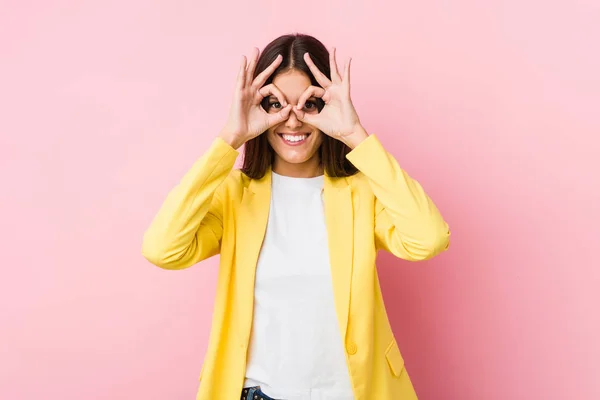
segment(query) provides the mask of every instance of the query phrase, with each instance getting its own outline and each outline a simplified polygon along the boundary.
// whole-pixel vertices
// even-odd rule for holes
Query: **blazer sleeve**
[[[238,153],[235,149],[220,138],[216,138],[208,149],[194,164],[169,194],[143,236],[142,253],[145,258],[159,267],[167,269],[183,269],[219,253],[223,231],[223,200],[219,188],[233,169]]]
[[[430,259],[448,248],[450,235],[449,226],[444,220],[438,209],[417,181],[411,178],[399,165],[395,158],[384,149],[381,143],[375,135],[371,135],[346,155],[347,159],[352,162],[355,167],[364,174],[375,196],[375,243],[378,250],[383,249],[400,258],[411,261],[417,261]]]

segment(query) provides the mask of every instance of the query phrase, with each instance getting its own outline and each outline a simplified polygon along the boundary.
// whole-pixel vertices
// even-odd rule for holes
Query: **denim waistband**
[[[260,390],[260,386],[252,386],[254,387],[244,388],[242,392],[240,400],[277,400],[270,397],[265,394]]]

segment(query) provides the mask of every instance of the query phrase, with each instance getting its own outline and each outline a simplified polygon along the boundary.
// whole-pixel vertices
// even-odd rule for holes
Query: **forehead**
[[[308,87],[311,86],[311,82],[308,76],[304,72],[293,69],[280,74],[279,74],[273,79],[273,83],[283,94],[289,102],[293,102],[297,100]]]

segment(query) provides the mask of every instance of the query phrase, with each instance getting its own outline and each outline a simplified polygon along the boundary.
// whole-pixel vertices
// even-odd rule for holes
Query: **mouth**
[[[278,135],[282,140],[285,144],[292,146],[298,146],[304,144],[307,140],[310,135],[310,131],[305,133],[298,133],[290,134],[282,133],[278,133]]]

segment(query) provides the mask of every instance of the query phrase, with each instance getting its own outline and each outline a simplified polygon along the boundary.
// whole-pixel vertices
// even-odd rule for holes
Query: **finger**
[[[262,87],[269,77],[277,68],[281,63],[283,59],[282,55],[278,55],[274,61],[263,71],[256,77],[252,83],[253,87],[259,88]]]
[[[245,86],[245,79],[246,61],[246,57],[242,55],[242,61],[241,59],[240,67],[237,78],[237,89],[240,90]]]
[[[297,104],[296,109],[301,110],[303,109],[305,104],[308,99],[314,96],[315,97],[322,98],[326,92],[323,88],[315,86],[310,86],[310,87],[306,89],[300,97]]]
[[[276,97],[283,107],[287,107],[287,102],[282,92],[273,84],[268,85],[263,87],[258,91],[256,96],[254,100],[254,104],[259,104],[263,98],[273,95]]]
[[[329,53],[330,68],[332,80],[334,82],[340,82],[341,78],[338,70],[336,58],[336,50],[334,46]]]
[[[315,78],[320,85],[324,88],[326,88],[331,85],[331,81],[322,73],[314,63],[311,58],[308,52],[304,54],[304,59]]]
[[[344,70],[344,75],[342,83],[343,83],[343,87],[345,88],[345,92],[349,95],[350,91],[350,70],[352,58],[349,58],[345,65]]]
[[[253,50],[250,64],[246,72],[246,78],[245,82],[252,82],[253,77],[257,62],[259,55],[259,50],[255,47],[254,46]]]
[[[267,119],[269,124],[269,128],[278,124],[288,119],[291,111],[292,109],[292,105],[288,104],[288,105],[275,114],[267,114]]]
[[[298,119],[303,122],[314,126],[318,128],[318,115],[320,114],[310,114],[298,109],[294,107],[293,111]]]
[[[345,65],[344,72],[344,76],[343,81],[347,83],[348,85],[350,82],[350,70],[352,58],[350,57],[346,63]]]

